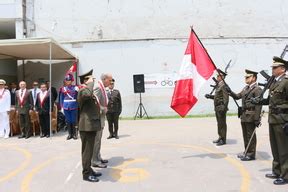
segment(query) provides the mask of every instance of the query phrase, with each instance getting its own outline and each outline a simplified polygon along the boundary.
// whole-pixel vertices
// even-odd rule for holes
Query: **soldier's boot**
[[[72,128],[70,123],[67,123],[67,127],[68,133],[67,140],[73,139],[72,138]]]
[[[71,124],[72,130],[72,136],[75,141],[77,138],[75,125],[73,124]]]

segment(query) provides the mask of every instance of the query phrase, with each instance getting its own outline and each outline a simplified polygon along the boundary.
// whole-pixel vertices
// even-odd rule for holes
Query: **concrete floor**
[[[288,185],[280,186],[273,185],[273,180],[265,178],[265,174],[271,172],[271,154],[268,135],[267,117],[264,117],[262,127],[257,129],[257,160],[248,162],[242,162],[235,156],[244,150],[240,120],[236,117],[227,117],[228,126],[227,145],[217,147],[211,141],[217,138],[216,122],[214,117],[208,118],[173,119],[157,120],[142,120],[132,121],[124,120],[120,122],[120,140],[113,139],[107,140],[108,132],[106,127],[103,135],[102,146],[102,157],[109,159],[108,168],[104,169],[95,169],[103,174],[98,183],[90,183],[82,180],[82,169],[80,153],[81,145],[81,140],[66,140],[66,133],[60,132],[51,138],[45,138],[33,137],[27,140],[14,137],[7,139],[0,139],[0,192],[14,192],[19,191],[23,192],[32,191],[38,192],[65,191],[130,192],[156,192],[161,191],[170,192],[174,191],[183,192],[234,192],[238,191],[245,192],[281,192],[288,191]]]

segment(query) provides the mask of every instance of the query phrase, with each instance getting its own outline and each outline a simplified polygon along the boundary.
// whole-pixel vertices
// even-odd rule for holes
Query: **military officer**
[[[100,113],[100,107],[96,97],[93,94],[94,79],[92,75],[93,70],[80,76],[80,81],[82,85],[77,98],[79,105],[79,126],[80,136],[82,144],[82,164],[83,170],[82,172],[83,176],[83,180],[91,182],[97,182],[100,180],[97,178],[103,174],[94,172],[91,166],[91,161],[93,153],[93,149],[95,141],[96,132],[101,130]]]
[[[0,137],[8,138],[10,133],[9,116],[10,108],[11,98],[9,90],[5,89],[6,81],[2,79],[0,79],[0,116]]]
[[[106,139],[110,139],[114,137],[115,139],[119,139],[118,132],[118,127],[119,115],[121,114],[122,108],[122,103],[121,96],[119,90],[115,89],[114,90],[114,85],[115,81],[113,78],[112,81],[109,86],[109,88],[107,92],[108,98],[108,105],[107,110],[108,108],[106,115],[108,123],[109,129],[109,137]]]
[[[263,99],[259,101],[255,100],[255,103],[264,104],[269,104],[269,115],[268,119],[269,125],[269,130],[270,144],[273,157],[272,168],[272,173],[264,175],[269,178],[275,179],[273,183],[276,185],[282,185],[288,183],[288,78],[285,73],[288,67],[288,62],[278,57],[273,57],[272,74],[275,78],[275,80],[272,84],[269,89],[269,95],[267,99]]]
[[[26,82],[24,81],[20,81],[19,84],[20,89],[16,91],[16,95],[15,104],[16,111],[19,116],[20,123],[21,135],[17,138],[24,138],[28,139],[31,135],[30,118],[29,113],[31,113],[33,108],[33,100],[30,93],[28,89],[26,89]]]
[[[247,148],[249,141],[256,127],[260,126],[260,118],[261,110],[262,106],[251,103],[251,98],[257,97],[260,96],[262,90],[258,85],[256,81],[257,81],[257,72],[246,69],[245,82],[247,84],[240,93],[237,94],[233,92],[229,89],[227,89],[228,92],[235,100],[242,99],[241,122],[242,131],[244,143],[244,147],[247,151],[245,155],[241,154],[237,156],[243,161],[246,161],[255,160],[256,146],[256,134],[254,134],[249,147],[248,150]]]
[[[215,91],[215,95],[206,94],[205,97],[209,99],[213,99],[214,101],[214,108],[217,122],[219,138],[217,140],[213,141],[214,144],[215,142],[217,146],[220,146],[226,144],[227,127],[226,120],[226,114],[228,110],[229,96],[227,92],[225,84],[223,80],[224,80],[227,74],[221,70],[217,68],[218,73],[217,78],[216,77],[218,83],[217,83]]]
[[[67,140],[72,139],[77,139],[75,125],[76,125],[77,113],[78,109],[77,98],[79,88],[75,85],[71,85],[74,80],[72,74],[67,74],[65,77],[65,86],[64,86],[60,89],[59,98],[59,102],[61,107],[64,111],[64,113],[66,120],[68,132]]]

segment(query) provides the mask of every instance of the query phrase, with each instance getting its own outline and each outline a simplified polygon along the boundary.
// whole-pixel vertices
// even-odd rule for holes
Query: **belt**
[[[270,108],[269,111],[271,114],[288,114],[288,109],[276,108]]]
[[[77,100],[75,99],[71,100],[64,100],[64,102],[75,102]]]
[[[243,111],[255,111],[255,107],[248,107],[246,108],[247,107],[243,108]]]

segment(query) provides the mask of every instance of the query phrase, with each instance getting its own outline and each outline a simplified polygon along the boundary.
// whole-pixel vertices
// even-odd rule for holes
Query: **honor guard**
[[[59,102],[61,107],[64,111],[64,113],[66,120],[68,132],[67,140],[72,139],[70,138],[77,139],[75,126],[76,124],[77,114],[78,108],[77,97],[79,88],[71,83],[74,81],[72,74],[67,74],[65,77],[64,82],[65,80],[65,85],[60,89],[59,98]]]
[[[288,62],[278,57],[274,57],[272,66],[272,74],[275,78],[269,89],[269,95],[267,99],[260,99],[259,104],[269,104],[269,117],[268,115],[269,130],[270,144],[273,157],[272,168],[272,173],[264,175],[268,178],[275,179],[274,182],[275,185],[282,185],[288,183],[288,78],[286,74],[286,71],[288,67]],[[257,103],[257,99],[255,102]]]
[[[11,98],[9,90],[4,88],[6,83],[5,80],[1,79],[0,80],[0,107],[1,105],[0,112],[0,137],[8,138],[10,133],[9,117],[9,113],[10,109]]]
[[[206,98],[215,100],[214,101],[214,106],[217,123],[218,130],[218,134],[219,136],[217,140],[213,141],[214,144],[215,142],[217,146],[220,146],[226,144],[227,127],[226,120],[226,114],[228,110],[229,96],[226,90],[224,80],[227,74],[228,73],[226,73],[219,69],[217,69],[218,73],[217,78],[216,78],[218,83],[217,83],[214,95],[208,94],[205,95]]]
[[[227,90],[230,96],[237,100],[242,98],[242,107],[239,109],[241,110],[240,115],[242,131],[245,151],[247,153],[239,154],[238,156],[242,161],[246,161],[255,160],[256,148],[256,136],[255,132],[253,135],[254,130],[260,125],[260,118],[261,110],[262,106],[253,104],[251,99],[255,97],[259,97],[261,93],[262,89],[258,86],[257,82],[257,72],[249,70],[246,69],[245,82],[247,84],[240,93],[237,94],[233,92],[228,88]],[[248,144],[250,140],[251,139],[250,145]],[[252,140],[251,138],[253,136]]]

